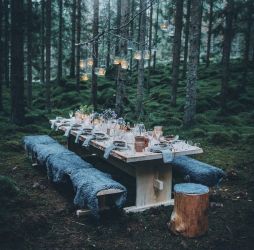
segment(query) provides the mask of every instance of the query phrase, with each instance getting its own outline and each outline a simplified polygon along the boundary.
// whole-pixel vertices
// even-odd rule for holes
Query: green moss
[[[212,132],[209,137],[210,141],[215,145],[223,145],[228,143],[231,142],[231,137],[229,133],[221,132]]]
[[[0,191],[1,189],[0,196],[0,200],[1,202],[5,202],[7,200],[17,196],[19,193],[19,189],[16,185],[16,184],[13,180],[8,177],[0,175]]]
[[[254,134],[248,134],[250,135],[246,135],[245,140],[247,144],[254,145]]]
[[[198,128],[194,128],[191,132],[191,134],[195,137],[206,137],[207,134],[206,131],[205,131],[202,129]]]

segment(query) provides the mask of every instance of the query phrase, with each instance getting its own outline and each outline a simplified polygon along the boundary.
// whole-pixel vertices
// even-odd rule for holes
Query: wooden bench
[[[45,142],[41,143],[41,139],[35,136],[31,136],[28,138],[24,138],[25,149],[32,151],[33,159],[33,166],[38,164],[47,168],[49,178],[54,182],[60,182],[67,176],[69,177],[76,192],[76,195],[74,201],[76,201],[75,205],[83,204],[87,204],[95,209],[104,210],[111,207],[112,204],[122,207],[125,200],[127,191],[121,184],[116,182],[108,175],[95,168],[89,163],[85,161],[78,156],[76,154],[61,146],[55,141],[49,140],[45,145]],[[90,196],[85,193],[84,187],[88,187],[90,191],[96,192],[96,197]],[[88,212],[88,210],[77,210],[77,216]],[[80,194],[84,194],[84,201],[80,202]],[[98,209],[97,206],[97,202],[94,202],[94,198],[98,200]],[[106,188],[107,185],[110,186],[117,188]],[[53,178],[54,173],[58,177]],[[30,144],[30,147],[26,146]]]

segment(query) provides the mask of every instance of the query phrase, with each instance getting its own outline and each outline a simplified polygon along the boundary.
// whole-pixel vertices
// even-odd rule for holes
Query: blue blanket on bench
[[[27,136],[23,138],[23,142],[27,151],[32,153],[36,158],[40,165],[46,166],[48,178],[54,182],[58,183],[61,182],[65,182],[67,177],[72,181],[73,187],[76,192],[74,200],[74,204],[84,208],[86,206],[91,209],[93,215],[98,218],[99,207],[97,193],[103,190],[112,189],[118,189],[123,191],[122,193],[116,194],[112,197],[115,207],[122,208],[126,200],[127,192],[126,188],[119,183],[113,180],[110,175],[102,172],[93,167],[92,165],[84,160],[73,152],[67,149],[48,136]]]
[[[34,147],[39,144],[41,144],[48,145],[53,143],[57,143],[54,139],[47,135],[37,135],[35,136],[25,136],[22,141],[28,153],[34,153]]]
[[[46,164],[48,177],[51,180],[56,183],[60,183],[60,182],[64,183],[67,179],[65,178],[69,177],[77,172],[77,170],[82,170],[84,171],[89,168],[93,168],[93,166],[89,163],[83,160],[78,156],[73,153],[69,154],[64,154],[60,156],[58,155],[50,155],[47,160]]]
[[[186,156],[177,156],[179,157],[175,157],[171,164],[173,166],[173,170],[179,173],[184,176],[184,179],[189,182],[197,183],[205,185],[211,187],[219,184],[224,177],[226,176],[223,170],[205,163],[199,161]]]
[[[72,173],[70,177],[74,187],[76,194],[74,200],[74,204],[80,206],[78,207],[83,207],[87,206],[92,212],[95,217],[98,217],[99,206],[98,202],[97,193],[103,190],[112,189],[118,189],[124,192],[114,195],[114,205],[118,208],[122,208],[124,205],[126,200],[127,192],[126,188],[117,182],[112,179],[110,175],[102,172],[94,168],[89,168],[84,171],[80,169]]]

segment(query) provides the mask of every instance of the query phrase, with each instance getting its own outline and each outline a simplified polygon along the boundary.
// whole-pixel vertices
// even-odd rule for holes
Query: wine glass
[[[155,126],[154,128],[154,132],[155,138],[159,141],[161,136],[163,135],[162,126]]]
[[[72,109],[70,112],[69,110],[69,117],[72,118],[74,113]]]

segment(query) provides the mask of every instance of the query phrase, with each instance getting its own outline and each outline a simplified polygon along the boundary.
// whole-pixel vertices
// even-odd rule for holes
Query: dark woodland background
[[[254,159],[253,155],[254,135],[254,0],[169,0],[165,1],[145,0],[115,0],[107,1],[91,0],[87,1],[75,0],[0,0],[0,205],[0,249],[7,249],[196,249],[252,249],[254,222]],[[32,167],[24,152],[21,143],[22,136],[30,134],[49,134],[64,143],[61,134],[50,130],[48,120],[58,115],[67,116],[69,111],[78,109],[80,105],[91,105],[98,112],[106,108],[112,108],[130,122],[143,121],[148,129],[156,125],[163,125],[165,134],[179,134],[181,138],[201,143],[204,153],[196,158],[222,168],[227,172],[228,178],[211,198],[216,205],[210,209],[208,234],[200,239],[190,240],[171,236],[166,225],[173,208],[161,208],[134,215],[106,215],[99,224],[89,218],[77,219],[72,204],[72,192],[66,187],[55,187],[48,182],[45,174]],[[94,63],[87,82],[82,80],[85,72],[79,62],[92,56]],[[129,65],[128,71],[112,63],[116,56],[127,58]],[[135,50],[148,51],[150,59],[133,60]],[[95,66],[106,65],[106,77],[100,77],[95,74]],[[170,24],[166,32],[160,28],[165,19]],[[134,44],[133,50],[128,49],[130,43]],[[88,42],[88,46],[78,44]]]

